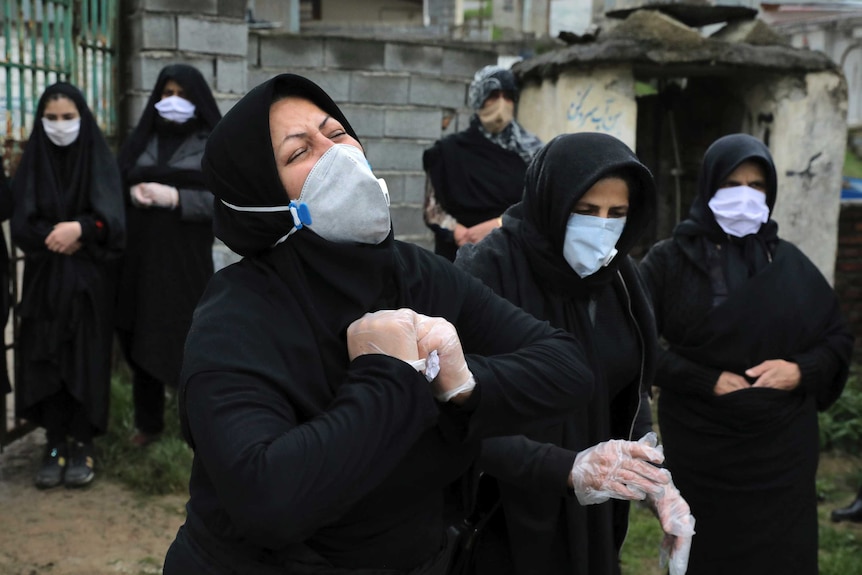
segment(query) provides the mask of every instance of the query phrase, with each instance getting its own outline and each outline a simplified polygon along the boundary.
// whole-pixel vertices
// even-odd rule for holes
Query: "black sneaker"
[[[46,446],[46,450],[42,465],[35,477],[35,486],[42,489],[55,487],[63,483],[65,470],[67,465],[67,447],[65,442],[60,444]]]
[[[84,443],[73,441],[70,450],[69,462],[65,472],[65,478],[64,480],[66,487],[80,487],[88,485],[94,478],[94,447],[92,443]]]

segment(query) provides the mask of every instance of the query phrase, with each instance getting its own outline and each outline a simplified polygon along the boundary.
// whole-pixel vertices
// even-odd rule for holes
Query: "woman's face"
[[[74,101],[64,96],[62,96],[57,99],[50,100],[46,103],[42,117],[50,121],[67,120],[73,120],[79,117],[79,113]]]
[[[599,180],[586,192],[572,208],[572,213],[576,214],[587,215],[609,219],[626,217],[629,209],[629,189],[624,179],[614,177],[610,177]]]
[[[718,187],[718,189],[741,186],[747,186],[753,189],[766,193],[767,189],[767,182],[764,170],[758,162],[752,161],[745,161],[730,173]]]
[[[178,82],[173,79],[168,79],[163,87],[161,96],[161,100],[173,96],[178,96],[186,99],[185,92]]]
[[[297,97],[289,97],[276,101],[270,108],[270,131],[273,151],[279,176],[290,200],[298,199],[309,172],[322,155],[336,144],[345,144],[352,145],[362,150],[360,143],[348,134],[340,122],[330,116],[311,101]]]

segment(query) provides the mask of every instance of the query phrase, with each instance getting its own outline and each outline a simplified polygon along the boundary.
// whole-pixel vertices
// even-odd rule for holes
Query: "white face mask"
[[[309,173],[298,200],[292,201],[287,206],[253,207],[236,206],[221,200],[225,205],[238,211],[255,212],[275,212],[290,211],[294,220],[294,228],[275,243],[280,243],[306,225],[318,235],[329,241],[342,243],[353,242],[376,245],[383,241],[389,234],[391,227],[388,189],[384,180],[375,177],[362,151],[355,146],[344,144],[336,144],[321,156]]]
[[[42,122],[45,133],[51,142],[58,146],[64,147],[70,145],[79,137],[81,117],[70,120],[50,120],[43,117]]]
[[[568,219],[563,249],[563,256],[575,272],[582,278],[589,276],[610,263],[617,253],[616,244],[625,228],[626,218],[604,218],[580,214],[571,214]]]
[[[194,104],[187,100],[179,96],[174,95],[163,99],[153,105],[163,119],[179,123],[184,123],[194,117],[196,108]]]
[[[717,190],[715,194],[708,203],[719,225],[727,234],[737,237],[744,237],[758,232],[763,223],[767,222],[769,218],[769,208],[766,203],[766,193],[746,186],[737,186]]]

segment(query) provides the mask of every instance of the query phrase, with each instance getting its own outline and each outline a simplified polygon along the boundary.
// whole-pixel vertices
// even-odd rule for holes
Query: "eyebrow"
[[[306,136],[307,134],[305,131],[300,133],[288,134],[284,138],[279,146],[279,149],[288,139],[298,138]],[[330,120],[331,116],[327,115],[318,126],[318,130],[322,130],[326,123]]]

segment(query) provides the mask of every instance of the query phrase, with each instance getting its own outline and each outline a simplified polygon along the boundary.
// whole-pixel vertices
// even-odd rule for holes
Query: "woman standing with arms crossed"
[[[175,64],[162,69],[138,124],[119,154],[119,163],[127,195],[128,247],[123,262],[118,306],[117,329],[126,360],[132,371],[136,432],[131,443],[143,447],[157,439],[164,428],[165,386],[175,387],[178,380],[184,341],[195,305],[213,271],[212,195],[206,188],[201,174],[200,163],[207,137],[221,116],[209,87],[199,71],[189,65]]]
[[[36,121],[13,181],[14,206],[11,221],[12,240],[26,255],[20,314],[21,319],[15,401],[17,414],[46,428],[46,455],[35,479],[36,487],[49,488],[65,483],[68,488],[87,485],[94,479],[95,457],[93,438],[106,430],[109,405],[113,307],[116,285],[115,259],[120,256],[126,239],[121,180],[112,155],[80,91],[68,83],[57,83],[47,88],[38,102]]]
[[[523,199],[504,214],[502,228],[475,245],[461,247],[455,265],[473,274],[500,295],[540,319],[569,332],[584,343],[597,386],[592,400],[560,423],[519,436],[485,439],[478,468],[496,480],[502,506],[490,521],[476,567],[477,574],[610,575],[619,572],[619,554],[628,526],[628,500],[648,498],[654,505],[658,494],[621,488],[601,495],[579,492],[575,473],[602,459],[609,464],[630,453],[639,453],[645,445],[633,442],[652,430],[648,394],[654,372],[657,344],[654,319],[643,281],[628,254],[652,219],[656,193],[652,174],[623,142],[601,132],[559,135],[540,150],[527,170]],[[684,521],[688,510],[674,489],[667,486],[658,510],[669,533],[671,498],[681,503],[674,512]]]
[[[840,312],[837,296],[820,272],[796,246],[778,237],[778,225],[770,218],[778,191],[776,170],[768,147],[748,134],[732,134],[716,140],[704,154],[697,191],[687,219],[676,225],[672,237],[654,245],[640,264],[653,300],[660,335],[667,341],[667,349],[660,354],[655,382],[660,388],[658,415],[668,466],[698,521],[698,534],[691,547],[690,575],[786,573],[813,575],[818,572],[817,549],[818,534],[815,480],[819,448],[817,412],[827,408],[842,394],[854,341]]]

